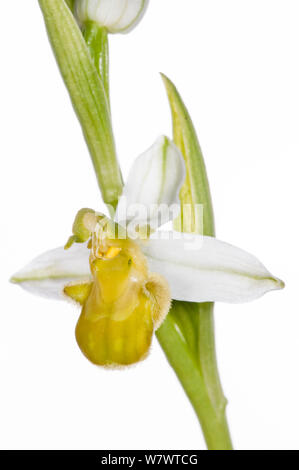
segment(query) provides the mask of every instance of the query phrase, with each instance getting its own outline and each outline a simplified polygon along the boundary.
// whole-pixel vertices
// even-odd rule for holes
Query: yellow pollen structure
[[[170,296],[167,282],[159,276],[155,277],[148,272],[147,262],[137,243],[131,240],[101,238],[93,232],[90,244],[90,266],[93,282],[73,284],[65,287],[65,294],[75,300],[83,306],[81,314],[76,327],[76,338],[79,346],[84,355],[94,364],[107,367],[119,367],[133,364],[140,361],[146,357],[149,351],[154,331],[161,323],[165,317],[170,306]]]
[[[106,254],[105,255],[106,258],[108,259],[112,259],[120,253],[121,249],[122,248],[116,247],[109,247],[109,248]]]

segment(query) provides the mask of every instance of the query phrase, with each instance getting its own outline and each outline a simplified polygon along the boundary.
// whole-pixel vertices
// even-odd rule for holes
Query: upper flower
[[[74,8],[75,14],[80,24],[83,24],[90,21],[96,22],[99,26],[104,27],[111,33],[126,33],[133,29],[138,24],[145,12],[149,2],[149,0],[76,0]]]
[[[228,302],[245,302],[256,298],[271,290],[283,288],[283,283],[271,274],[255,257],[240,249],[211,237],[167,231],[157,230],[160,226],[174,219],[177,215],[179,191],[185,178],[185,168],[183,159],[177,147],[166,137],[161,137],[152,147],[135,161],[131,170],[113,221],[89,209],[84,209],[79,212],[73,227],[73,234],[65,248],[59,248],[41,255],[19,272],[13,276],[12,281],[35,293],[58,298],[72,298],[82,305],[82,312],[76,328],[76,338],[83,353],[94,363],[107,366],[131,364],[142,359],[148,352],[154,330],[161,324],[170,306],[170,298],[195,302],[219,301]]]

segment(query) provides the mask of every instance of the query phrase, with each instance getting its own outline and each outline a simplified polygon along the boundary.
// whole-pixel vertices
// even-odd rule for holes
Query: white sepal
[[[80,24],[83,24],[89,21],[93,21],[102,27],[106,27],[110,33],[126,33],[132,30],[139,22],[142,18],[145,12],[149,2],[149,0],[76,0],[74,12]]]
[[[71,282],[89,280],[91,277],[89,263],[89,251],[86,244],[75,244],[70,249],[66,250],[62,247],[54,249],[44,253],[33,260],[21,270],[12,276],[11,281],[17,284],[36,295],[58,299],[64,299],[63,288]]]
[[[275,277],[252,255],[238,248],[210,237],[203,237],[195,235],[184,236],[180,239],[172,240],[151,240],[142,243],[142,249],[148,260],[149,268],[152,272],[157,272],[166,278],[170,286],[172,298],[179,300],[197,302],[218,301],[234,303],[239,303],[254,300],[269,291],[284,288],[284,283]],[[165,233],[163,238],[167,238]]]
[[[130,223],[130,226],[150,226],[153,230],[173,219],[177,216],[180,209],[179,200],[179,192],[185,178],[185,164],[182,156],[179,150],[173,142],[166,137],[162,136],[157,140],[153,146],[135,160],[132,167],[117,208],[115,220],[121,224]]]

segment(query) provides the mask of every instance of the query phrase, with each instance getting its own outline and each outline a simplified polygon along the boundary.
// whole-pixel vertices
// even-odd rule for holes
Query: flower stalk
[[[115,207],[122,190],[122,179],[117,159],[108,101],[103,83],[91,58],[90,53],[74,17],[64,0],[38,0],[43,13],[48,35],[60,70],[82,128],[85,139],[88,146],[103,199],[105,203]]]
[[[232,450],[232,445],[225,415],[225,408],[222,404],[222,409],[217,409],[212,400],[208,389],[206,380],[201,371],[195,355],[190,340],[190,334],[187,341],[185,336],[181,334],[183,330],[180,321],[184,315],[188,312],[188,308],[184,303],[175,301],[171,310],[164,322],[156,334],[160,344],[163,349],[170,364],[173,368],[185,391],[193,407],[200,422],[203,431],[207,446],[209,450]],[[210,372],[212,377],[215,376],[215,371],[211,368]],[[189,329],[194,331],[192,325],[189,324]],[[210,327],[209,334],[214,331]],[[212,381],[209,382],[214,388],[216,384],[214,386]],[[206,369],[210,368],[206,363]],[[206,356],[210,356],[209,352]],[[191,316],[189,320],[191,323]]]
[[[93,61],[103,84],[106,95],[107,100],[110,110],[110,102],[109,79],[109,54],[108,33],[106,28],[98,26],[95,22],[89,21],[84,26],[83,31],[83,35]]]
[[[157,331],[157,336],[172,366],[176,372],[200,420],[208,448],[215,450],[232,449],[232,445],[227,424],[225,410],[227,401],[223,393],[218,371],[215,346],[213,303],[198,303],[174,302],[173,306],[161,328]],[[180,195],[182,211],[181,216],[181,227],[184,227],[187,217],[195,218],[195,204],[203,205],[203,235],[215,236],[214,217],[209,185],[203,156],[191,118],[177,90],[173,84],[166,76],[162,75],[170,104],[173,122],[173,138],[185,159],[187,171],[187,176]],[[179,330],[189,346],[187,350],[193,359],[196,373],[186,374],[177,366],[178,362],[177,352],[180,339],[178,332]],[[176,335],[173,335],[173,342],[178,345],[168,350],[167,345],[170,326],[175,327]],[[194,209],[190,213],[184,213],[184,207],[190,206]],[[192,225],[192,221],[188,221],[188,225]]]

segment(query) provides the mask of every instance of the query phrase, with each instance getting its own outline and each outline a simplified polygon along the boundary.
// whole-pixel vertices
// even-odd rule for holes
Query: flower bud
[[[147,7],[149,0],[76,0],[74,11],[79,23],[83,25],[90,21],[97,23],[99,27],[104,27],[111,33],[127,33],[136,26],[143,16]]]

